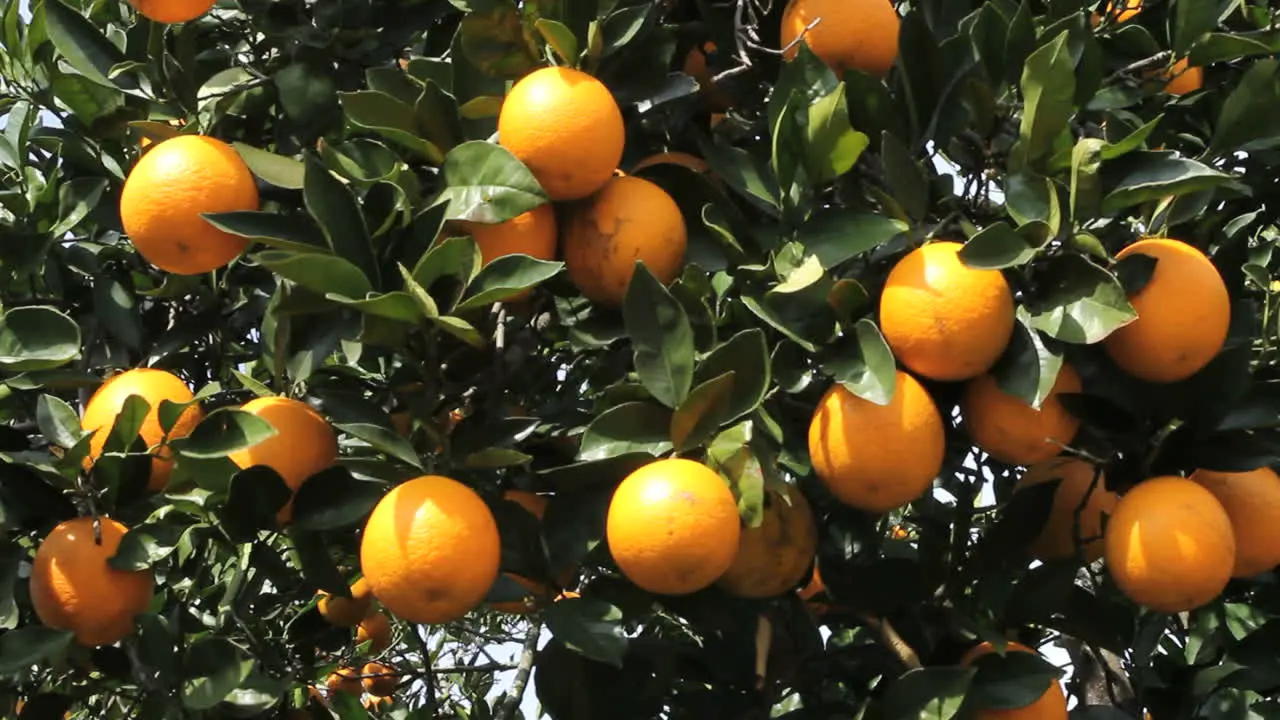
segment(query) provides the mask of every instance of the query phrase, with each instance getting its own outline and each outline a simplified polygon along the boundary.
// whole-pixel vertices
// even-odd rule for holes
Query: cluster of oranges
[[[375,598],[366,579],[360,578],[349,587],[349,596],[334,596],[320,591],[317,602],[317,610],[328,623],[338,627],[355,628],[355,642],[358,648],[368,643],[368,654],[378,656],[392,645],[391,619],[375,607]],[[357,697],[365,693],[364,706],[371,711],[386,709],[394,702],[392,698],[404,677],[393,665],[373,660],[358,666],[339,667],[327,676],[325,684],[329,693],[346,693]]]

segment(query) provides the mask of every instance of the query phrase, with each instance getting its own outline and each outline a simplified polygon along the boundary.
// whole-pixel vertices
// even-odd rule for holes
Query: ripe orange
[[[490,607],[501,612],[512,614],[526,614],[536,609],[541,599],[551,596],[552,590],[544,584],[513,573],[505,573],[530,594],[518,600],[488,603]],[[548,501],[546,497],[527,491],[515,489],[510,489],[504,492],[503,497],[520,505],[541,521],[545,512]]]
[[[504,499],[517,503],[541,521],[543,518],[549,501],[546,496],[523,490],[515,489],[508,489],[503,494]]]
[[[115,520],[100,515],[101,544],[96,543],[92,517],[80,517],[60,523],[41,541],[34,558],[29,585],[32,605],[40,621],[47,627],[73,632],[78,643],[91,647],[113,644],[132,634],[135,616],[148,610],[152,597],[154,581],[152,571],[123,572],[113,569],[106,563],[116,552],[128,528]]]
[[[369,653],[375,655],[379,654],[388,648],[391,642],[391,625],[390,620],[386,614],[375,611],[366,616],[357,627],[356,644],[358,646],[370,641]]]
[[[168,272],[185,275],[206,273],[226,265],[250,245],[247,239],[219,230],[202,217],[203,213],[255,210],[259,209],[259,197],[254,178],[239,154],[230,146],[214,138],[198,135],[180,135],[158,142],[142,155],[128,175],[120,195],[120,215],[124,230],[137,251],[150,263]]]
[[[255,445],[232,453],[228,456],[240,469],[262,464],[275,470],[294,493],[311,476],[331,466],[337,460],[338,448],[334,431],[321,415],[304,402],[286,397],[273,396],[256,398],[242,405],[240,409],[266,421],[278,432]],[[291,499],[278,513],[278,520],[283,523],[291,519],[292,503]]]
[[[614,491],[607,514],[606,535],[609,548],[619,568],[628,579],[641,588],[657,594],[676,595],[691,593],[711,585],[731,566],[738,548],[741,525],[735,497],[719,474],[702,464],[687,459],[669,458],[651,462],[628,475]]]
[[[1236,555],[1232,575],[1241,578],[1252,577],[1271,569],[1280,563],[1280,533],[1276,532],[1280,524],[1280,477],[1269,466],[1246,472],[1228,473],[1199,469],[1189,478],[1209,490],[1222,505],[1230,519],[1235,539]]]
[[[857,69],[877,77],[884,77],[893,65],[898,54],[900,18],[890,0],[791,0],[783,11],[780,39],[787,60],[793,59],[798,51],[796,40],[804,32],[803,42],[826,64],[838,73],[851,69]],[[820,19],[818,23],[806,32],[806,27]]]
[[[728,109],[732,103],[730,98],[713,82],[714,77],[709,67],[709,56],[717,51],[715,42],[707,41],[690,49],[683,62],[682,71],[696,80],[699,85],[699,94],[710,109],[721,111]]]
[[[497,525],[486,502],[471,488],[447,477],[427,475],[400,484],[380,500],[367,521],[361,544],[361,565],[375,595],[391,612],[408,621],[423,624],[445,623],[461,618],[482,601],[498,574],[500,541]]]
[[[910,370],[931,379],[945,381],[966,380],[988,372],[1003,353],[1011,338],[1015,320],[1012,292],[1000,271],[968,268],[957,256],[963,245],[957,242],[945,241],[929,243],[905,255],[890,271],[881,296],[879,313],[880,325],[885,338],[898,360]]]
[[[1221,593],[1230,578],[1235,562],[1236,546],[1230,518],[1220,502],[1203,486],[1188,479],[1174,476],[1158,476],[1142,482],[1121,497],[1108,521],[1104,538],[1106,563],[1111,575],[1123,593],[1136,603],[1159,612],[1174,613],[1192,610],[1210,602]]]
[[[810,579],[807,585],[797,590],[800,599],[804,600],[815,616],[820,618],[828,612],[830,608],[828,604],[814,598],[827,592],[815,557]]]
[[[1115,2],[1109,2],[1104,11],[1106,15],[1111,17],[1113,22],[1117,24],[1126,22],[1139,14],[1143,8],[1143,0],[1124,0],[1118,9]],[[1091,22],[1093,27],[1097,27],[1101,22],[1103,16],[1096,13],[1091,13]]]
[[[367,697],[362,702],[362,706],[367,712],[376,713],[380,713],[389,709],[395,702],[394,698],[389,697]]]
[[[371,662],[364,665],[361,671],[363,688],[368,694],[378,697],[386,697],[392,695],[398,687],[401,677],[394,667],[381,663]]]
[[[625,140],[625,131],[621,112],[610,90],[597,79],[583,72],[565,67],[548,67],[533,71],[515,83],[503,102],[498,119],[498,142],[527,166],[553,202],[581,199],[597,191],[611,178],[621,159]]]
[[[1176,62],[1170,69],[1160,74],[1167,82],[1164,87],[1164,92],[1175,95],[1184,95],[1201,89],[1204,84],[1204,69],[1200,67],[1190,67],[1188,58],[1184,57]]]
[[[318,611],[328,623],[340,627],[352,627],[358,625],[369,612],[372,605],[373,597],[367,581],[363,577],[350,586],[351,597],[333,596],[321,590],[317,607]]]
[[[1100,476],[1094,486],[1094,465],[1076,457],[1060,456],[1031,465],[1016,482],[1015,493],[1026,488],[1057,479],[1061,480],[1055,492],[1049,515],[1042,530],[1029,547],[1032,556],[1043,561],[1075,556],[1077,545],[1076,517],[1078,512],[1082,556],[1086,562],[1093,562],[1103,555],[1103,516],[1113,512],[1118,496],[1106,488],[1105,477]]]
[[[555,260],[557,232],[555,212],[551,204],[544,204],[504,222],[492,224],[466,221],[457,221],[458,230],[472,236],[482,255],[482,264],[486,265],[499,257],[515,254],[524,254],[542,260]]]
[[[166,400],[176,403],[186,403],[195,399],[192,391],[180,378],[166,371],[149,368],[136,368],[116,375],[106,380],[87,401],[81,421],[82,430],[93,433],[86,462],[86,468],[102,454],[113,425],[129,396],[139,395],[147,401],[150,407],[139,430],[139,436],[153,451],[148,487],[151,491],[162,491],[168,486],[173,468],[172,452],[166,447],[158,447],[165,437],[159,414],[161,401]],[[171,429],[168,438],[173,439],[186,437],[204,417],[203,411],[196,402],[184,409]]]
[[[1044,692],[1037,700],[1023,707],[1006,709],[982,708],[974,712],[975,720],[1065,720],[1068,716],[1066,697],[1059,682],[1053,678]],[[995,651],[994,646],[989,642],[984,642],[968,650],[959,663],[967,667],[981,657]],[[1007,642],[1006,652],[1022,652],[1035,653],[1032,649],[1015,642]]]
[[[742,529],[736,556],[727,572],[717,581],[717,585],[731,595],[750,598],[775,597],[795,588],[809,570],[817,547],[817,528],[807,499],[793,484],[785,487],[785,496],[773,492],[768,495],[763,521],[758,527]]]
[[[661,187],[643,178],[629,176],[611,179],[593,198],[570,209],[567,224],[562,237],[562,252],[569,278],[585,297],[603,305],[621,306],[637,260],[643,261],[648,270],[662,283],[668,284],[674,280],[683,266],[687,243],[686,227],[678,205]]]
[[[998,461],[1014,465],[1028,465],[1050,459],[1060,453],[1063,445],[1071,443],[1079,427],[1079,420],[1064,408],[1058,398],[1059,393],[1079,393],[1082,386],[1078,375],[1070,365],[1064,363],[1049,394],[1037,410],[1022,400],[1001,390],[994,375],[987,373],[969,381],[966,385],[961,405],[962,418],[974,443]]]
[[[856,396],[840,384],[834,384],[820,401],[813,415],[808,434],[809,451],[814,471],[836,498],[847,505],[874,513],[883,513],[911,502],[926,492],[941,469],[945,443],[942,419],[931,397],[915,378],[902,371],[897,371],[895,392],[890,404],[882,406]]]
[[[216,4],[216,0],[129,0],[140,14],[157,23],[174,24],[186,22],[197,19],[206,13]]]
[[[326,686],[331,695],[339,692],[356,696],[360,696],[362,689],[361,682],[358,676],[358,671],[354,668],[342,667],[329,674],[326,680]]]
[[[1137,312],[1137,319],[1108,336],[1104,342],[1105,351],[1122,370],[1140,379],[1158,383],[1176,382],[1190,377],[1207,365],[1225,344],[1230,320],[1230,300],[1222,278],[1210,260],[1198,249],[1181,241],[1164,238],[1148,238],[1133,243],[1117,254],[1118,261],[1137,253],[1158,259],[1154,273],[1146,285],[1129,300]]]
[[[710,171],[710,167],[706,160],[691,154],[679,151],[670,151],[652,154],[635,163],[631,170],[633,174],[645,168],[661,164],[673,164],[681,166],[698,173],[706,173]]]

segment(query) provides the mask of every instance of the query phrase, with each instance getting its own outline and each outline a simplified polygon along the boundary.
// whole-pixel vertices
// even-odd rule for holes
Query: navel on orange
[[[1159,612],[1176,613],[1196,609],[1214,600],[1226,586],[1235,565],[1236,545],[1230,518],[1220,502],[1203,486],[1189,479],[1173,476],[1159,476],[1141,482],[1121,497],[1108,521],[1105,534],[1105,558],[1109,572],[1122,592],[1136,603]]]
[[[813,470],[835,497],[845,504],[873,513],[883,513],[911,502],[925,493],[941,470],[945,447],[945,439],[941,416],[926,389],[911,375],[897,370],[895,392],[889,404],[881,406],[856,396],[840,384],[834,384],[823,397],[814,412],[809,429],[808,442]]]
[[[1236,552],[1232,575],[1241,578],[1252,577],[1276,567],[1280,562],[1280,495],[1280,478],[1274,470],[1265,466],[1255,470],[1235,473],[1219,472],[1199,469],[1189,478],[1209,490],[1222,505],[1230,519],[1235,539]]]
[[[1063,407],[1057,396],[1062,393],[1078,393],[1082,388],[1079,377],[1070,365],[1063,364],[1052,389],[1039,408],[1034,408],[1019,398],[1006,393],[1000,388],[994,375],[987,373],[969,381],[966,385],[961,403],[962,419],[971,437],[977,446],[999,461],[1015,465],[1028,465],[1050,459],[1060,453],[1064,446],[1072,442],[1079,427],[1079,420]]]
[[[375,594],[388,610],[407,621],[424,624],[444,623],[459,619],[481,603],[499,573],[500,539],[496,521],[483,499],[471,488],[447,477],[427,475],[400,484],[380,500],[367,521],[361,544],[361,567]]]
[[[902,257],[889,272],[880,300],[879,321],[885,339],[899,361],[913,372],[934,380],[949,381],[967,380],[987,372],[1002,355],[1012,336],[1015,319],[1012,293],[1003,275],[997,270],[973,269],[963,264],[958,256],[963,244],[944,240],[927,244]]]
[[[158,447],[166,436],[160,420],[160,404],[165,400],[179,404],[191,402],[194,398],[192,391],[180,378],[166,371],[152,368],[135,368],[116,375],[108,379],[95,391],[86,404],[80,425],[85,432],[93,432],[85,467],[101,456],[112,427],[128,398],[133,395],[139,395],[149,403],[149,409],[139,429],[139,436],[154,452],[147,489],[158,492],[165,489],[169,483],[173,467],[172,452],[166,447]],[[193,403],[185,408],[168,433],[169,440],[186,437],[205,416],[198,403]]]
[[[1085,460],[1068,456],[1058,456],[1029,466],[1015,484],[1015,493],[1042,483],[1061,480],[1054,494],[1050,511],[1042,530],[1029,546],[1032,556],[1041,560],[1063,559],[1074,556],[1079,545],[1085,562],[1093,562],[1103,555],[1103,517],[1113,511],[1118,497],[1106,487],[1105,476],[1100,475],[1094,483],[1095,466]]]
[[[741,530],[741,524],[734,495],[719,474],[704,465],[687,459],[669,458],[651,462],[628,475],[614,491],[607,514],[606,535],[610,551],[620,570],[634,584],[653,593],[672,595],[692,593],[711,585],[729,569],[737,552]]]
[[[898,43],[901,21],[892,3],[887,0],[791,0],[783,10],[780,40],[786,60],[793,59],[798,51],[797,39],[804,33],[802,41],[827,65],[838,73],[851,69],[857,69],[877,77],[884,77],[893,65],[898,54]]]
[[[581,71],[565,67],[545,67],[530,73],[516,82],[504,100],[498,119],[498,142],[527,166],[554,202],[581,199],[597,191],[611,178],[621,159],[625,141],[625,131],[621,112],[610,90],[597,79]]]
[[[662,188],[647,180],[633,176],[613,178],[593,197],[571,208],[562,239],[562,252],[569,278],[585,297],[603,305],[620,306],[623,302],[638,259],[661,283],[670,284],[683,268],[687,242],[686,227],[678,205]]]
[[[135,616],[148,610],[152,597],[154,580],[151,570],[131,572],[115,570],[108,565],[108,560],[114,556],[128,528],[118,521],[100,516],[101,543],[96,542],[92,517],[80,517],[60,523],[40,542],[33,561],[29,587],[32,605],[38,618],[46,627],[74,632],[77,643],[91,647],[113,644],[132,634]]]
[[[807,498],[793,485],[787,485],[783,493],[767,493],[763,520],[758,527],[742,529],[737,552],[732,564],[716,584],[728,593],[739,597],[756,598],[775,597],[795,588],[804,578],[812,563],[817,546],[817,528]]]
[[[202,214],[259,209],[259,197],[254,177],[237,152],[230,146],[212,137],[197,135],[180,135],[155,144],[139,159],[127,177],[120,196],[120,214],[123,227],[135,249],[150,263],[169,272],[185,275],[206,273],[226,265],[249,246],[249,240],[218,229],[203,218]]]

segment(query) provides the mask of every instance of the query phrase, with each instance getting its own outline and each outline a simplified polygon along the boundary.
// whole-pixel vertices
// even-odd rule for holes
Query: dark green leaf
[[[929,184],[923,168],[918,164],[908,149],[889,130],[882,134],[881,147],[885,180],[893,197],[900,205],[908,217],[917,221],[923,218],[928,206],[929,196]]]
[[[434,202],[447,204],[446,218],[472,221],[491,224],[506,221],[547,202],[546,194],[529,169],[502,146],[487,142],[475,141],[460,144],[449,152],[440,171],[445,186]]]
[[[763,400],[771,384],[771,368],[765,335],[759,328],[753,328],[738,333],[711,351],[697,366],[694,377],[696,382],[703,383],[729,372],[734,373],[733,390],[723,422],[733,421],[755,410]]]
[[[467,288],[467,292],[457,309],[462,310],[485,306],[494,302],[508,299],[557,275],[564,267],[564,262],[540,260],[524,254],[504,255],[483,266]]]
[[[73,636],[71,632],[51,629],[40,625],[30,625],[0,633],[0,674],[9,675],[25,670],[69,646]]]
[[[1209,145],[1209,155],[1221,156],[1233,151],[1247,149],[1253,142],[1273,139],[1280,133],[1266,118],[1280,111],[1280,61],[1273,57],[1255,62],[1247,69],[1237,85],[1223,101]]]
[[[75,409],[61,399],[51,395],[41,394],[36,402],[36,420],[42,435],[52,444],[65,449],[73,447],[84,434],[81,428],[79,416]]]
[[[462,49],[470,63],[486,75],[503,78],[516,79],[533,69],[537,61],[536,50],[531,47],[520,18],[519,11],[514,2],[500,0],[468,14],[462,19],[459,29]]]
[[[259,531],[276,528],[277,512],[286,505],[293,493],[278,473],[269,467],[260,465],[241,470],[232,477],[227,501],[220,515],[222,524],[233,541],[248,542],[254,539]]]
[[[369,232],[359,205],[349,189],[327,170],[315,155],[307,154],[303,196],[308,213],[315,219],[334,254],[354,265],[374,287],[380,284],[379,268],[370,241]]]
[[[131,90],[138,86],[127,78],[111,79],[112,68],[124,62],[125,58],[118,48],[108,40],[94,24],[60,0],[49,0],[43,4],[48,37],[57,49],[75,69],[87,78],[106,87],[118,87]]]
[[[544,18],[540,18],[533,23],[535,28],[547,43],[561,59],[565,63],[571,65],[577,61],[579,52],[577,39],[569,28],[560,22]]]
[[[1197,40],[1218,25],[1219,3],[1200,0],[1177,0],[1174,4],[1173,35],[1171,48],[1175,55],[1183,56]]]
[[[965,266],[981,269],[1001,269],[1023,265],[1035,257],[1039,248],[1028,243],[1026,239],[1017,231],[1004,222],[998,222],[988,226],[968,240],[958,255]]]
[[[1034,221],[1042,221],[1050,227],[1052,234],[1056,234],[1060,227],[1061,217],[1057,192],[1053,181],[1048,178],[1029,172],[1010,174],[1005,181],[1005,195],[1006,209],[1019,227]]]
[[[204,218],[216,227],[230,233],[261,242],[275,249],[298,253],[327,253],[331,251],[322,232],[308,216],[288,216],[272,212],[254,211],[235,211],[237,212],[203,214]]]
[[[645,452],[655,456],[671,450],[670,427],[673,413],[666,408],[649,402],[636,401],[621,404],[606,410],[590,423],[583,434],[577,458],[583,461],[594,461],[637,452]]]
[[[444,161],[445,155],[438,146],[419,136],[414,108],[385,93],[373,91],[339,92],[339,99],[348,119],[355,125],[372,130],[405,148],[414,152],[435,165]]]
[[[878,327],[869,318],[863,318],[854,325],[853,335],[845,337],[836,345],[823,363],[823,368],[838,382],[855,395],[879,405],[887,405],[892,399],[896,386],[896,369],[893,355]]]
[[[1050,336],[1069,343],[1090,344],[1100,341],[1119,328],[1133,321],[1137,316],[1118,280],[1110,273],[1078,255],[1066,255],[1057,257],[1038,277],[1043,293],[1027,306],[1031,313],[1031,326]]]
[[[1062,353],[1055,348],[1051,349],[1035,329],[1028,324],[1028,318],[1020,312],[1008,347],[992,371],[1001,390],[1008,394],[1018,398],[1034,408],[1039,408],[1053,387],[1063,362]]]
[[[277,187],[294,190],[300,190],[304,188],[305,166],[301,161],[265,150],[240,142],[233,142],[233,146],[237,151],[255,176]]]
[[[977,659],[973,664],[977,671],[973,677],[967,697],[970,701],[983,708],[1006,710],[1024,707],[1036,701],[1048,688],[1050,683],[1056,683],[1059,676],[1057,668],[1044,659],[1033,653],[1010,651],[1002,657],[996,652],[989,653]]]
[[[467,236],[450,238],[432,247],[419,261],[412,271],[413,281],[430,294],[440,310],[446,312],[455,306],[471,282],[475,279],[481,263],[481,254],[473,239]]]
[[[671,441],[678,452],[684,452],[700,445],[716,431],[722,423],[729,419],[728,411],[735,388],[735,372],[728,371],[694,387],[687,398],[676,410],[671,419],[670,430]]]
[[[817,210],[798,230],[797,239],[810,252],[817,256],[823,267],[830,269],[843,262],[886,243],[909,228],[906,223],[884,216],[846,208],[825,208]]]
[[[624,301],[623,314],[627,331],[633,346],[635,367],[643,385],[658,400],[670,408],[678,407],[687,396],[692,384],[694,364],[694,343],[693,332],[684,308],[641,262],[637,261]]]
[[[762,162],[752,156],[745,150],[735,147],[707,141],[700,141],[701,153],[715,174],[724,180],[726,184],[760,209],[776,217],[780,207],[779,191],[776,182]]]
[[[606,602],[584,598],[569,598],[553,603],[543,612],[548,628],[556,639],[587,657],[621,668],[628,642],[621,623],[622,615],[618,608]]]
[[[337,568],[324,542],[323,536],[318,533],[307,532],[291,527],[288,532],[298,558],[303,575],[309,585],[317,589],[333,594],[343,595],[350,593],[349,585]]]
[[[884,694],[872,708],[869,719],[882,720],[949,720],[954,717],[962,704],[974,672],[972,668],[948,666],[911,669],[891,683]]]
[[[1103,212],[1114,213],[1130,206],[1153,200],[1208,190],[1230,182],[1232,177],[1195,160],[1179,157],[1169,151],[1133,152],[1103,165],[1104,184],[1108,190],[1103,202]]]
[[[303,287],[323,295],[328,294],[351,299],[363,299],[374,290],[369,280],[359,268],[341,257],[311,253],[297,253],[275,250],[266,250],[256,256],[257,261],[282,277],[292,281]]]
[[[73,179],[61,185],[59,189],[59,221],[48,231],[51,236],[60,237],[78,226],[98,205],[103,193],[107,188],[107,181],[102,178],[92,178],[82,177]]]
[[[208,710],[221,702],[247,678],[254,665],[253,659],[228,639],[217,637],[202,637],[189,646],[183,659],[183,674],[182,701],[185,708],[194,711]]]
[[[651,5],[644,3],[620,8],[609,14],[604,20],[601,27],[602,38],[604,42],[603,51],[601,57],[606,57],[617,51],[637,37],[645,26],[650,16]]]
[[[174,439],[169,443],[179,455],[199,459],[215,459],[251,447],[268,438],[276,435],[277,431],[270,423],[254,414],[228,406],[212,412],[185,438]]]
[[[383,485],[355,479],[347,469],[339,465],[324,470],[308,478],[298,490],[294,499],[292,522],[296,528],[306,531],[318,531],[335,529],[352,525],[367,515],[382,497],[384,489]]]
[[[169,556],[177,547],[183,528],[161,522],[147,522],[131,527],[123,538],[115,554],[108,562],[109,566],[120,571],[139,571],[149,568]]]
[[[0,369],[13,372],[18,372],[47,369],[61,366],[78,357],[80,352],[81,335],[79,326],[65,314],[51,307],[37,306],[26,306],[11,308],[0,317]]]

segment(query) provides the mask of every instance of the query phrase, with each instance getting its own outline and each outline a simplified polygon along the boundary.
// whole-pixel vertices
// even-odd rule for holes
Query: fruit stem
[[[921,669],[922,664],[917,653],[898,633],[889,621],[864,612],[860,617],[865,622],[877,633],[881,642],[898,657],[901,662],[909,669]]]

